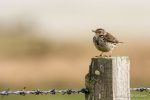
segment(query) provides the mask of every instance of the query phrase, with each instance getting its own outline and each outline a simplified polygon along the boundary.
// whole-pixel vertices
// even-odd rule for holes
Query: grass
[[[132,96],[131,100],[150,100],[150,92],[140,92],[134,91],[133,93],[132,91],[131,98]]]
[[[77,95],[79,94],[75,95],[71,94],[73,95],[64,95],[58,94],[56,95],[37,95],[39,96],[33,95],[28,95],[24,96],[16,95],[12,95],[1,97],[0,100],[85,100],[84,95],[81,94]],[[142,92],[132,92],[132,96],[131,100],[150,100],[150,93]]]
[[[57,95],[37,95],[39,96],[33,95],[25,95],[27,96],[13,95],[7,96],[0,98],[0,100],[84,100],[84,95],[63,95],[59,94]]]

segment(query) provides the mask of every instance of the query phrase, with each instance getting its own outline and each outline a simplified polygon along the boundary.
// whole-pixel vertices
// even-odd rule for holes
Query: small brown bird
[[[122,43],[124,42],[121,42],[109,33],[104,30],[105,29],[100,28],[98,29],[94,30],[96,31],[92,30],[93,33],[94,31],[95,35],[93,38],[93,42],[96,48],[102,52],[100,55],[101,56],[103,56],[103,53],[106,52],[110,52],[110,57],[112,55],[112,51],[116,46],[117,44]]]

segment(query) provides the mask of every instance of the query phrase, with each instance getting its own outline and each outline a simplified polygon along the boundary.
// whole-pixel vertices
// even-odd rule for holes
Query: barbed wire
[[[8,89],[3,91],[0,91],[0,95],[6,96],[12,94],[20,95],[24,96],[28,94],[39,95],[44,95],[45,93],[45,95],[49,94],[53,95],[58,94],[66,95],[67,93],[67,95],[74,94],[78,94],[82,93],[85,94],[89,93],[89,90],[85,88],[82,88],[78,90],[70,89],[56,90],[58,89],[43,90],[38,89],[34,90],[26,90],[25,86],[22,90],[20,90],[12,91]],[[147,91],[145,92],[150,91],[150,88],[144,87],[140,87],[138,88],[130,88],[130,91],[138,91],[140,92]]]
[[[138,91],[140,92],[147,91],[145,92],[150,91],[150,88],[146,87],[140,87],[138,88],[130,88],[131,91]]]
[[[26,88],[24,88],[21,90],[11,91],[8,89],[0,92],[0,95],[6,95],[4,96],[12,94],[20,95],[24,96],[28,94],[39,95],[50,94],[54,95],[60,93],[63,95],[67,94],[70,95],[71,94],[75,94],[84,93],[84,94],[88,93],[88,90],[85,88],[83,88],[79,90],[68,89],[60,90],[53,89],[47,90],[40,90],[38,89],[30,91],[31,90],[28,91],[24,89]]]

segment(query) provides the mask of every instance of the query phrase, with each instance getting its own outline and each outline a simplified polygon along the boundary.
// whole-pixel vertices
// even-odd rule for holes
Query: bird
[[[110,55],[108,56],[112,56],[112,52],[115,47],[116,49],[116,46],[120,43],[124,43],[122,42],[121,42],[115,37],[110,33],[109,33],[102,28],[97,28],[99,29],[93,30],[91,31],[95,33],[95,36],[93,38],[93,42],[97,50],[101,51],[101,54],[98,56],[106,56],[108,55],[103,55],[103,53],[108,52],[110,52]]]

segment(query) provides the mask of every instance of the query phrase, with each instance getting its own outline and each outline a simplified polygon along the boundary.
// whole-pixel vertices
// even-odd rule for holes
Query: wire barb
[[[147,91],[145,92],[150,91],[150,88],[146,87],[140,87],[138,88],[130,88],[131,91],[138,91],[140,92]]]
[[[88,94],[90,91],[88,89],[84,88],[82,88],[78,90],[69,89],[59,90],[54,89],[46,90],[38,90],[40,89],[32,90],[33,91],[29,90],[30,91],[25,90],[27,88],[24,87],[23,89],[18,91],[19,90],[14,91],[10,91],[9,88],[7,90],[1,91],[0,90],[0,95],[5,96],[12,94],[20,95],[24,96],[28,94],[39,95],[44,95],[45,93],[45,95],[49,94],[54,95],[59,93],[60,94],[64,95],[77,94],[83,93],[84,94]],[[142,87],[138,88],[130,88],[131,91],[141,91],[139,92],[147,91],[145,92],[150,91],[150,88]]]
[[[13,91],[9,91],[9,89],[2,91],[0,91],[0,95],[6,96],[12,94],[20,95],[24,96],[28,94],[39,95],[41,95],[46,94],[44,95],[50,94],[54,95],[59,93],[63,95],[68,94],[66,95],[74,94],[85,93],[83,94],[88,93],[88,90],[85,88],[83,88],[79,90],[68,89],[60,90],[53,89],[47,90],[40,90],[38,89],[30,91],[29,89],[29,91],[25,90],[25,88],[23,88],[23,89],[18,91],[19,90]]]

